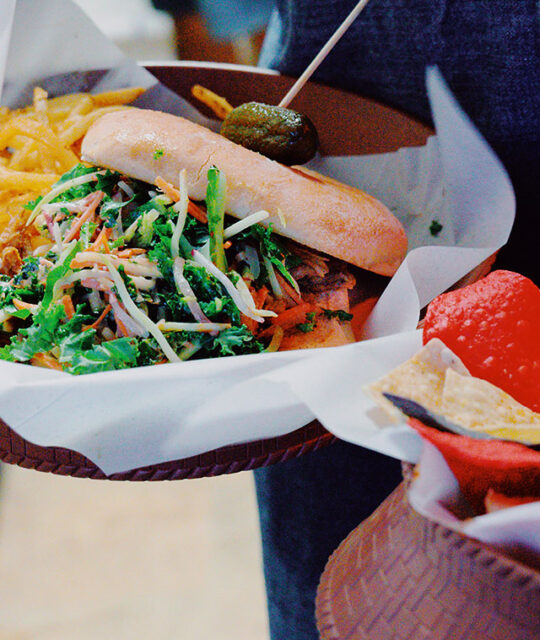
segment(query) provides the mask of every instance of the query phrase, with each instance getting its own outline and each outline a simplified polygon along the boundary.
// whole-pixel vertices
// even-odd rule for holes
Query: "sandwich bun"
[[[241,219],[263,208],[271,214],[264,224],[272,224],[274,231],[297,242],[364,269],[386,276],[393,275],[407,252],[407,240],[402,226],[385,205],[364,192],[304,168],[285,166],[241,146],[189,120],[158,111],[130,108],[104,115],[91,126],[82,143],[81,159],[94,165],[112,169],[149,183],[154,183],[158,175],[177,187],[180,171],[186,168],[189,197],[194,200],[205,200],[208,168],[215,166],[224,172],[227,182],[226,213]]]

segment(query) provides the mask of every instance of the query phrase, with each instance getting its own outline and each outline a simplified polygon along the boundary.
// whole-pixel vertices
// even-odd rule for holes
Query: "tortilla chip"
[[[503,509],[539,501],[539,497],[527,496],[509,496],[495,491],[490,487],[484,499],[485,509],[486,513],[490,513],[501,510]]]
[[[511,396],[494,385],[484,380],[469,376],[463,376],[453,370],[447,370],[442,396],[440,413],[455,423],[475,431],[481,431],[502,439],[514,440],[534,444],[540,444],[540,414],[536,413],[519,403]]]
[[[434,445],[438,448],[458,481],[462,492],[477,512],[481,512],[484,507],[484,498],[490,488],[507,496],[527,496],[540,498],[540,453],[522,444],[497,440],[480,440],[445,432],[426,426],[414,419],[409,419],[409,424]]]
[[[403,418],[401,412],[388,400],[383,396],[384,392],[408,398],[437,413],[441,413],[441,406],[446,372],[449,368],[465,376],[469,375],[467,370],[459,358],[452,353],[438,338],[430,340],[419,352],[377,381],[363,388],[375,398],[392,422],[400,422]]]

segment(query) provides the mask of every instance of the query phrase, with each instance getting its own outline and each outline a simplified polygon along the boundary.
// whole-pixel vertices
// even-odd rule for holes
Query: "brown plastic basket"
[[[118,480],[143,481],[178,480],[214,476],[248,470],[288,460],[328,445],[335,441],[335,437],[315,421],[289,434],[279,437],[224,447],[195,456],[113,474],[107,476],[89,459],[77,452],[59,447],[42,447],[29,442],[21,437],[0,419],[0,461],[39,471],[82,478]]]
[[[380,507],[345,539],[329,559],[320,581],[316,602],[317,627],[322,640],[538,640],[540,636],[540,573],[476,541],[423,518],[412,509],[407,500],[405,483],[402,483]]]
[[[124,480],[171,480],[212,476],[257,468],[293,458],[330,444],[336,439],[316,421],[285,436],[225,447],[196,456],[106,476],[97,466],[79,453],[59,447],[41,447],[26,441],[0,420],[0,460],[41,471],[86,478]],[[294,107],[309,115],[319,130],[322,154],[335,155],[377,153],[395,151],[401,147],[422,145],[433,132],[428,126],[392,108],[347,92],[309,82],[294,101]],[[226,97],[234,106],[252,100],[276,104],[294,83],[294,79],[260,69],[210,63],[181,62],[149,65],[148,69],[165,85],[204,111],[205,107],[191,97],[191,89],[194,84],[201,84]]]

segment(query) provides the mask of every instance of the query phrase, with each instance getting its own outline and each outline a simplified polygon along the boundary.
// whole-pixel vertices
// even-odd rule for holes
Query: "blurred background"
[[[55,476],[3,464],[0,491],[0,640],[128,640],[166,638],[188,640],[265,640],[268,636],[261,554],[253,478],[248,472],[208,479],[155,483],[106,482]],[[186,0],[75,0],[99,27],[130,57],[143,61],[185,59],[255,65],[273,0]]]
[[[115,41],[126,54],[139,60],[169,60],[176,59],[210,61],[251,65],[256,64],[274,0],[113,0],[75,0],[110,38]]]

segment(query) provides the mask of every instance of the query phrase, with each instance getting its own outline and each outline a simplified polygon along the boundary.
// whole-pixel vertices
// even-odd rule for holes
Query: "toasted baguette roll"
[[[407,248],[406,236],[399,222],[381,202],[363,192],[311,171],[297,167],[289,168],[232,142],[222,136],[183,118],[160,112],[132,108],[102,116],[88,131],[82,145],[82,159],[93,164],[113,169],[150,183],[160,176],[176,186],[180,170],[186,168],[189,196],[195,200],[204,200],[206,192],[208,168],[215,165],[224,172],[227,182],[226,212],[240,219],[263,208],[272,215],[265,223],[272,223],[274,231],[300,243],[376,273],[391,276],[404,258]]]

